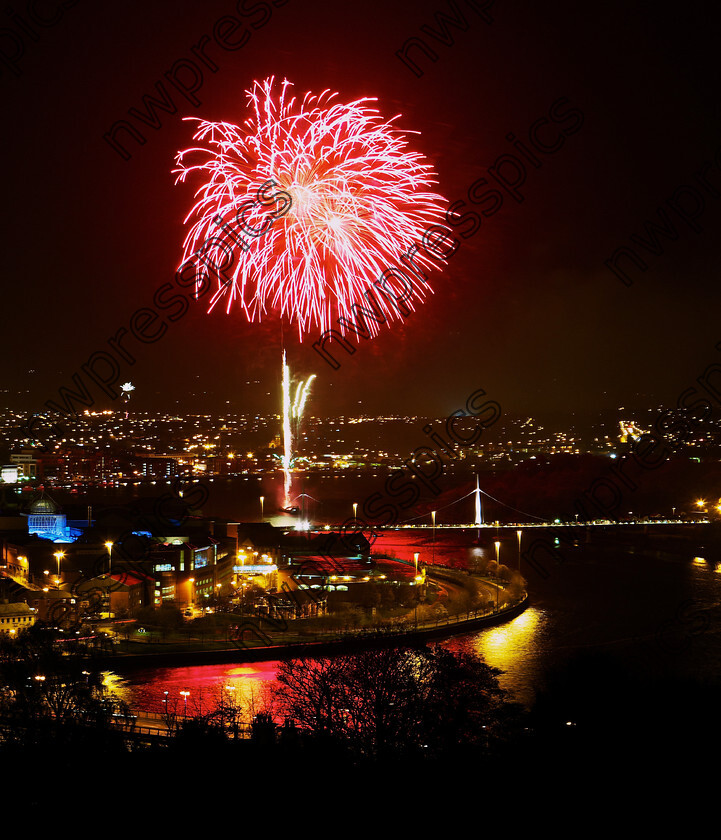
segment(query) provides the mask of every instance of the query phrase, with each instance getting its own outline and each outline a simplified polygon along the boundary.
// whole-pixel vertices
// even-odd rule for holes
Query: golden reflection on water
[[[516,674],[525,674],[526,679],[516,680],[504,674],[499,680],[502,686],[514,692],[520,702],[524,702],[533,694],[528,684],[529,669],[534,670],[537,663],[537,651],[540,646],[545,622],[545,613],[538,608],[528,607],[524,612],[509,622],[481,632],[474,639],[473,649],[488,665],[506,672],[511,671]]]
[[[132,700],[132,693],[128,687],[124,679],[115,673],[110,671],[102,671],[102,684],[104,689],[110,694],[114,696],[118,699],[131,704]]]
[[[227,670],[222,680],[222,686],[237,704],[253,713],[262,710],[270,702],[271,694],[271,688],[275,680],[275,668],[278,664],[274,662],[268,667],[269,663],[255,663],[234,667]]]

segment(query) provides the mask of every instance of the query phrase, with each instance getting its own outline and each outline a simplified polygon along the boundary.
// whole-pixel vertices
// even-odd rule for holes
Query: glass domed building
[[[72,542],[79,536],[80,532],[68,527],[65,514],[61,513],[59,505],[43,493],[31,502],[28,509],[28,532],[41,538],[51,540],[55,542]]]

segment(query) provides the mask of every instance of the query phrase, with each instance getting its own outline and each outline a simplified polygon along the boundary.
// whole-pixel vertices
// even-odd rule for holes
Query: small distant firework
[[[127,402],[129,402],[131,396],[131,392],[135,390],[135,386],[131,382],[127,382],[119,386],[123,395],[123,399]]]
[[[327,329],[337,315],[352,318],[354,305],[368,305],[367,290],[390,268],[403,266],[401,258],[411,250],[416,266],[436,267],[419,247],[426,229],[444,219],[445,198],[428,190],[436,181],[432,168],[419,153],[408,152],[405,135],[369,104],[377,100],[365,98],[346,104],[333,103],[336,93],[306,94],[301,103],[289,95],[290,81],[283,81],[278,94],[270,77],[247,92],[251,113],[242,126],[201,120],[193,139],[203,144],[177,153],[177,184],[196,171],[205,179],[196,193],[197,201],[185,221],[192,223],[184,242],[183,263],[198,260],[196,284],[217,281],[218,287],[210,301],[210,310],[225,296],[227,312],[236,302],[251,322],[272,311],[297,325],[300,338],[312,328]],[[402,298],[411,309],[431,291],[425,279],[409,270],[403,280],[389,272],[384,281],[389,297],[377,296],[383,318],[389,321],[400,316],[390,297]],[[379,331],[376,322],[367,325],[373,335]]]
[[[130,382],[126,382],[119,387],[122,393],[123,399],[126,405],[125,416],[127,420],[128,414],[128,406],[131,396],[131,392],[135,390],[135,386]]]

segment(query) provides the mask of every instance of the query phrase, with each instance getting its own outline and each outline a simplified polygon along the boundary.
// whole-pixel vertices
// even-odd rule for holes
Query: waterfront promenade
[[[495,602],[482,609],[471,610],[424,620],[409,618],[401,623],[380,623],[374,627],[301,634],[297,632],[273,632],[272,636],[263,632],[262,620],[256,620],[257,634],[229,643],[225,641],[204,641],[156,644],[151,652],[131,652],[125,646],[102,658],[101,665],[118,672],[145,668],[237,662],[267,661],[304,656],[317,656],[358,651],[365,648],[423,644],[432,639],[478,630],[510,620],[522,612],[528,604],[528,595],[525,591],[517,600],[511,601],[501,585],[484,580],[483,585],[496,592]],[[460,587],[472,577],[465,573],[437,567],[427,571],[427,577],[437,583]]]

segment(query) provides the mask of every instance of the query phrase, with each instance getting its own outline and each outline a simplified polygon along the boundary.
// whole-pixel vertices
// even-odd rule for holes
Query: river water
[[[530,605],[521,615],[498,627],[448,638],[440,643],[452,649],[477,652],[490,665],[503,671],[499,682],[521,703],[530,704],[548,669],[559,665],[579,651],[604,654],[649,677],[714,679],[721,676],[721,552],[715,526],[658,526],[649,531],[641,526],[594,527],[568,529],[571,545],[558,547],[563,563],[544,562],[544,574],[522,566],[530,590]],[[276,662],[138,670],[114,682],[135,707],[161,712],[166,702],[181,713],[187,701],[188,712],[208,710],[222,695],[258,705],[275,678]],[[519,558],[516,530],[490,527],[480,531],[439,526],[434,533],[430,528],[382,533],[373,548],[409,560],[419,551],[422,563],[439,563],[471,569],[478,558],[495,556],[494,540],[500,540],[500,561],[516,569]],[[522,534],[523,548],[546,532],[528,527]]]

